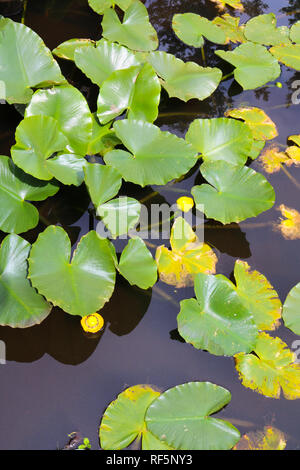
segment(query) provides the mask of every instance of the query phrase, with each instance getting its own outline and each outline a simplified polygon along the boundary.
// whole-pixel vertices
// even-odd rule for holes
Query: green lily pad
[[[117,195],[120,189],[122,182],[122,178],[119,172],[113,168],[106,165],[101,165],[96,163],[92,164],[88,163],[84,170],[85,174],[85,182],[89,192],[90,196],[95,208],[105,203]]]
[[[112,252],[112,246],[109,240],[100,238],[95,231],[91,231],[81,239],[70,262],[71,250],[71,243],[66,232],[60,226],[50,226],[39,235],[37,241],[33,244],[29,259],[29,277],[33,286],[49,301],[63,309],[67,313],[84,317],[101,309],[110,298],[114,290],[115,282],[115,267]]]
[[[123,196],[102,204],[97,207],[97,212],[110,232],[113,238],[117,238],[118,237],[126,234],[132,229],[136,226],[139,221],[141,208],[141,204],[136,199],[124,196]]]
[[[156,264],[150,252],[142,239],[137,237],[130,240],[122,252],[118,268],[123,277],[125,277],[131,285],[136,285],[143,289],[148,289],[156,283],[157,279],[157,269]]]
[[[48,116],[54,118],[58,123],[59,130],[65,135],[69,143],[67,147],[69,152],[81,155],[86,156],[89,142],[92,136],[92,131],[93,125],[92,116],[88,105],[82,94],[74,87],[68,85],[51,88],[47,90],[40,90],[34,94],[30,103],[26,109],[25,117],[36,116]]]
[[[279,27],[277,29],[277,21],[275,13],[270,13],[257,16],[253,18],[248,21],[245,27],[244,33],[247,39],[252,42],[261,44],[266,45],[277,45],[288,44],[290,43],[289,34],[289,28],[285,26]]]
[[[62,75],[59,66],[52,56],[51,52],[45,45],[41,39],[33,30],[22,24],[3,17],[0,20],[0,31],[1,35],[0,48],[0,79],[5,83],[6,93],[6,99],[8,103],[29,103],[33,92],[31,88],[38,88],[56,84],[66,83],[65,79]]]
[[[264,176],[247,167],[240,167],[221,161],[216,162],[205,162],[201,167],[201,172],[203,176],[211,185],[204,184],[200,186],[194,186],[192,191],[196,204],[200,206],[200,211],[203,204],[206,217],[217,220],[225,224],[242,221],[250,217],[254,217],[272,207],[275,201],[275,193],[273,188],[264,177]]]
[[[74,54],[75,56],[75,50],[77,49],[84,48],[88,46],[94,46],[95,48],[95,41],[88,39],[83,39],[75,38],[66,41],[62,43],[53,50],[52,53],[56,56],[62,59],[74,61],[75,59]]]
[[[254,140],[253,143],[251,150],[249,153],[249,159],[250,157],[253,161],[254,160],[259,157],[266,144],[266,143],[263,139],[262,141]]]
[[[158,48],[158,38],[155,30],[149,21],[149,17],[147,9],[141,1],[134,0],[125,12],[122,23],[114,9],[107,9],[104,13],[102,22],[103,36],[105,38],[123,45],[133,50],[140,51],[152,51]]]
[[[89,141],[87,151],[87,155],[94,155],[99,154],[103,155],[109,151],[114,150],[115,146],[121,144],[120,140],[116,137],[115,132],[111,127],[111,123],[101,126],[93,113],[92,115],[93,127],[92,132],[92,136]]]
[[[240,17],[233,17],[228,14],[224,14],[224,15],[215,17],[212,22],[224,31],[226,38],[226,42],[241,43],[246,42],[246,39],[244,35],[244,27],[240,26]]]
[[[0,297],[1,301],[0,322],[0,326],[9,326],[15,328],[26,328],[42,322],[49,314],[51,310],[51,305],[47,303],[43,297],[37,293],[35,289],[31,286],[27,276],[28,265],[27,260],[31,247],[29,243],[17,235],[12,234],[5,237],[1,245],[0,252]]]
[[[5,232],[14,233],[20,233],[25,232],[33,228],[38,224],[39,218],[38,210],[31,204],[27,201],[40,201],[56,194],[59,189],[57,184],[48,183],[38,180],[27,174],[13,164],[11,159],[5,156],[0,156],[0,229]]]
[[[300,43],[300,21],[296,21],[298,22],[294,23],[290,30],[290,38],[293,42],[298,43]]]
[[[204,46],[204,37],[210,41],[219,44],[226,44],[226,36],[222,29],[206,18],[193,13],[186,13],[174,15],[172,22],[172,27],[179,39],[181,39],[184,43],[197,48]]]
[[[69,154],[62,154],[47,160],[47,168],[56,179],[66,185],[71,185],[80,186],[84,180],[84,169],[87,165],[87,161],[83,157],[79,155]]]
[[[257,340],[258,330],[253,320],[253,315],[246,307],[236,291],[235,286],[225,277],[221,275],[216,276],[200,273],[195,276],[195,292],[197,300],[193,299],[189,299],[181,301],[181,309],[177,319],[179,332],[186,342],[191,343],[195,348],[209,351],[211,354],[231,356],[239,352],[251,352]]]
[[[229,422],[210,416],[220,410],[230,402],[231,398],[230,392],[224,388],[208,382],[191,382],[174,387],[168,390],[155,399],[147,409],[145,419],[148,430],[159,439],[175,449],[182,450],[222,450],[231,449],[238,441],[240,437],[239,431]]]
[[[248,42],[239,46],[233,51],[227,51],[217,50],[215,53],[224,60],[235,66],[234,75],[236,81],[246,90],[254,89],[276,79],[280,76],[281,72],[280,66],[275,58],[264,46]]]
[[[288,295],[286,299],[283,307],[283,311],[282,315],[285,326],[295,333],[295,334],[300,335],[300,311],[299,307],[300,303],[300,283],[292,288]]]
[[[155,121],[158,115],[158,107],[160,100],[161,85],[157,76],[151,65],[146,63],[143,67],[137,66],[131,67],[127,69],[114,72],[102,85],[98,99],[98,110],[97,115],[101,123],[105,124],[120,115],[128,108],[128,119],[132,119],[143,120],[151,122]]]
[[[114,71],[126,69],[130,67],[139,65],[140,63],[132,51],[130,51],[125,47],[110,42],[103,39],[101,39],[96,46],[92,45],[86,46],[88,47],[76,49],[74,55],[75,62],[78,68],[94,83],[101,87],[104,81],[107,80]]]
[[[300,44],[291,44],[293,45],[281,46],[276,46],[271,48],[270,51],[273,56],[279,61],[283,63],[285,65],[294,69],[298,71],[300,71]]]
[[[169,97],[176,97],[186,102],[193,98],[203,100],[207,98],[217,89],[222,77],[222,73],[219,68],[202,67],[193,62],[184,62],[171,54],[161,51],[157,51],[149,54],[147,59],[161,78],[162,85],[168,93]]]
[[[187,173],[197,162],[196,153],[189,144],[182,139],[168,132],[162,131],[155,125],[143,121],[129,120],[116,121],[114,127],[117,136],[131,153],[120,150],[115,150],[106,154],[104,157],[105,162],[119,171],[125,180],[144,186],[152,184],[164,184]]]
[[[107,8],[110,8],[115,6],[116,5],[120,7],[121,9],[125,11],[130,5],[134,0],[88,0],[89,6],[97,13],[101,15],[105,12]]]
[[[201,155],[204,161],[214,161],[223,160],[231,163],[235,165],[244,165],[247,160],[253,144],[253,138],[252,133],[248,126],[241,122],[226,118],[216,118],[214,119],[197,119],[192,122],[186,135],[186,139]]]
[[[68,140],[59,130],[58,122],[51,117],[38,115],[25,118],[17,127],[15,136],[16,144],[12,147],[11,152],[12,157],[15,164],[29,174],[39,179],[45,180],[49,180],[53,178],[52,174],[49,170],[47,164],[47,159],[57,152],[65,149],[68,144]]]

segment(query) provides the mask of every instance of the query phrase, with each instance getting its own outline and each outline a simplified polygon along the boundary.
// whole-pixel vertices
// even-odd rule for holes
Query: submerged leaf
[[[189,225],[183,218],[179,217],[176,220],[172,228],[170,240],[172,251],[168,250],[165,246],[158,247],[156,253],[156,258],[160,279],[167,284],[174,285],[178,288],[193,285],[194,281],[195,275],[200,272],[208,274],[214,274],[216,270],[217,257],[212,249],[206,243],[201,243],[195,233]]]
[[[252,132],[254,140],[262,141],[271,140],[278,136],[276,125],[262,109],[254,107],[242,107],[240,108],[228,110],[225,114],[226,117],[230,117],[243,120],[250,128]]]
[[[9,326],[15,328],[26,328],[42,322],[49,314],[51,310],[51,305],[47,303],[43,297],[36,292],[27,278],[27,269],[28,271],[27,259],[31,248],[29,243],[17,235],[13,234],[5,237],[1,245],[0,252],[0,298],[1,302],[0,321],[0,326]]]
[[[279,399],[282,392],[286,399],[291,400],[300,398],[300,365],[294,363],[296,358],[294,353],[290,351],[285,343],[279,338],[274,338],[264,333],[260,333],[258,340],[254,349],[255,354],[248,354],[240,353],[235,356],[236,367],[243,385],[255,391],[268,397]]]
[[[142,289],[148,289],[156,283],[157,279],[157,269],[156,264],[150,252],[141,238],[137,237],[130,240],[122,252],[118,267],[119,270],[123,277],[127,279],[131,285],[136,285]]]
[[[264,170],[268,173],[272,173],[279,172],[282,166],[282,164],[286,164],[288,165],[292,163],[292,160],[288,157],[286,153],[280,151],[279,148],[275,147],[271,147],[267,149],[266,149],[264,153],[261,155],[259,160],[262,165]]]
[[[289,33],[289,28],[285,26],[279,27],[277,29],[277,21],[275,13],[270,13],[257,16],[253,18],[248,21],[245,27],[244,33],[247,39],[252,42],[266,45],[270,45],[277,46],[275,45],[290,44]]]
[[[233,449],[236,450],[252,450],[261,450],[259,451],[268,450],[284,450],[286,446],[286,439],[284,433],[272,426],[265,426],[263,431],[251,432],[242,436],[240,440]]]
[[[300,239],[300,214],[296,209],[289,208],[282,204],[279,207],[279,211],[280,209],[282,215],[285,219],[280,218],[280,222],[274,227],[281,232],[284,238],[292,240]]]
[[[295,333],[295,334],[300,335],[300,314],[299,310],[300,302],[300,283],[292,288],[287,297],[283,307],[283,311],[282,315],[285,326]],[[300,219],[300,213],[299,215],[299,221]]]
[[[193,13],[185,13],[183,14],[177,14],[173,16],[172,25],[173,29],[178,37],[185,43],[196,48],[204,46],[204,40],[203,36],[210,41],[219,44],[226,44],[226,36],[222,29],[206,18]]]
[[[279,61],[286,65],[287,66],[292,68],[298,71],[300,71],[300,43],[295,45],[275,46],[270,49],[271,54]]]

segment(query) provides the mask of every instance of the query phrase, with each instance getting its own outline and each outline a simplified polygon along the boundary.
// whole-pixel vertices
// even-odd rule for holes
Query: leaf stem
[[[229,78],[233,76],[234,74],[233,70],[232,72],[228,74],[223,76],[221,80],[222,81],[224,81]]]
[[[286,175],[295,186],[299,189],[300,189],[300,184],[289,172],[285,166],[281,164],[281,168]]]
[[[23,0],[24,5],[23,8],[23,12],[21,22],[23,24],[25,24],[25,18],[27,9],[28,1],[29,0]]]
[[[206,64],[206,60],[204,46],[202,46],[201,49],[201,53],[203,65],[205,68]]]

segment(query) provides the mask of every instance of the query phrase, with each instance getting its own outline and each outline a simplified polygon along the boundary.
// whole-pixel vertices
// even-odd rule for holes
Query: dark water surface
[[[193,296],[193,289],[175,289],[160,282],[151,290],[146,292],[130,286],[120,277],[114,296],[103,312],[106,322],[105,330],[99,337],[91,339],[85,336],[80,326],[79,318],[70,316],[56,308],[41,325],[25,330],[16,330],[5,327],[0,327],[0,338],[7,344],[7,365],[0,365],[0,449],[60,449],[66,443],[68,433],[78,430],[85,436],[90,438],[93,448],[99,448],[98,429],[101,416],[107,405],[127,386],[143,383],[153,384],[162,390],[189,381],[209,381],[228,388],[232,394],[232,401],[218,416],[227,418],[243,432],[262,429],[264,425],[273,424],[288,435],[288,449],[300,448],[300,401],[277,400],[264,397],[242,386],[232,358],[216,357],[179,341],[176,332],[179,301]],[[300,281],[300,241],[287,241],[269,224],[277,221],[279,214],[276,209],[281,203],[300,211],[299,190],[282,172],[267,177],[276,190],[276,202],[274,209],[229,230],[216,227],[205,229],[205,240],[215,247],[219,260],[216,271],[230,277],[236,259],[243,259],[266,276],[275,287],[283,302],[291,288]],[[299,106],[291,106],[292,82],[300,78],[300,74],[283,66],[282,88],[267,87],[254,91],[243,92],[232,79],[223,82],[214,95],[204,102],[194,100],[186,104],[163,94],[158,123],[162,128],[183,137],[192,119],[199,117],[219,117],[230,107],[246,104],[263,108],[277,124],[279,132],[278,142],[285,145],[288,136],[300,133]],[[99,39],[101,35],[100,18],[88,8],[86,0],[29,0],[25,22],[43,38],[48,47],[53,48],[63,41],[75,37]],[[193,60],[201,64],[200,51],[187,47],[177,39],[171,29],[171,21],[174,14],[180,12],[196,12],[211,19],[218,14],[214,2],[197,0],[146,0],[152,22],[159,32],[161,48],[185,60]],[[64,188],[55,197],[38,204],[42,219],[54,224],[59,223],[67,230],[74,245],[94,224],[88,213],[90,201],[83,184],[81,188]],[[247,8],[242,19],[272,11],[279,15],[279,25],[288,24],[300,19],[300,1],[248,1],[243,2]],[[150,201],[174,203],[184,189],[189,190],[200,178],[197,168],[190,176],[176,186],[178,193],[155,187],[142,189],[132,185],[123,186],[123,192],[142,199],[156,189],[161,193]],[[1,153],[8,155],[20,117],[12,106],[2,105],[0,109],[0,132]],[[62,61],[60,66],[70,82],[80,88],[91,102],[95,103],[97,89],[70,64]],[[18,3],[0,1],[0,13],[19,21],[21,16]],[[226,72],[230,71],[213,52],[217,47],[207,42],[205,49],[208,66],[218,65]],[[290,346],[298,337],[282,326],[276,333]],[[41,221],[39,228],[22,236],[32,242],[45,227]],[[300,168],[290,168],[290,173],[300,182]],[[257,170],[263,172],[259,162],[250,165]],[[293,14],[284,15],[284,7]]]

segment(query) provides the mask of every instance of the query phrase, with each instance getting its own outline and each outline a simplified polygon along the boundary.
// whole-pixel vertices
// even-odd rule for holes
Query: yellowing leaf
[[[266,149],[263,154],[260,156],[259,160],[263,167],[266,172],[271,174],[272,173],[279,172],[283,163],[289,165],[293,163],[289,157],[283,152],[282,152],[276,147]]]
[[[239,0],[211,0],[218,5],[219,10],[223,10],[228,6],[234,9],[236,9],[242,11],[244,10],[244,8],[242,4]]]
[[[227,43],[230,42],[236,43],[240,43],[247,42],[243,32],[243,27],[239,25],[240,21],[240,17],[233,17],[229,14],[225,14],[217,17],[211,22],[213,23],[221,28],[225,34]]]
[[[280,210],[282,215],[285,219],[280,218],[280,222],[275,226],[276,229],[281,231],[282,235],[287,239],[294,240],[300,238],[300,214],[296,209],[289,208],[282,204],[279,206],[278,210]]]
[[[170,240],[172,251],[163,246],[158,247],[156,253],[156,260],[160,277],[163,282],[178,287],[184,287],[193,285],[194,278],[197,273],[215,274],[216,270],[217,257],[211,248],[206,243],[201,243],[196,235],[190,226],[183,218],[179,217],[175,222],[172,228]]]
[[[294,136],[290,136],[288,140],[290,140],[297,144],[296,146],[291,146],[287,148],[286,152],[296,165],[299,165],[300,163],[300,135],[292,135]]]
[[[240,107],[242,108],[229,110],[225,114],[226,117],[231,117],[236,119],[240,119],[245,121],[251,129],[255,140],[271,140],[278,136],[278,132],[275,124],[263,110],[259,108],[253,107]]]
[[[243,385],[255,391],[268,397],[279,399],[282,392],[286,399],[292,400],[300,398],[300,365],[295,363],[296,356],[280,338],[273,338],[265,333],[260,333],[254,350],[255,354],[250,354],[240,353],[235,355],[236,367]]]
[[[286,439],[284,433],[276,428],[271,426],[265,426],[263,431],[251,432],[242,436],[240,440],[232,450],[284,450],[286,446]]]

